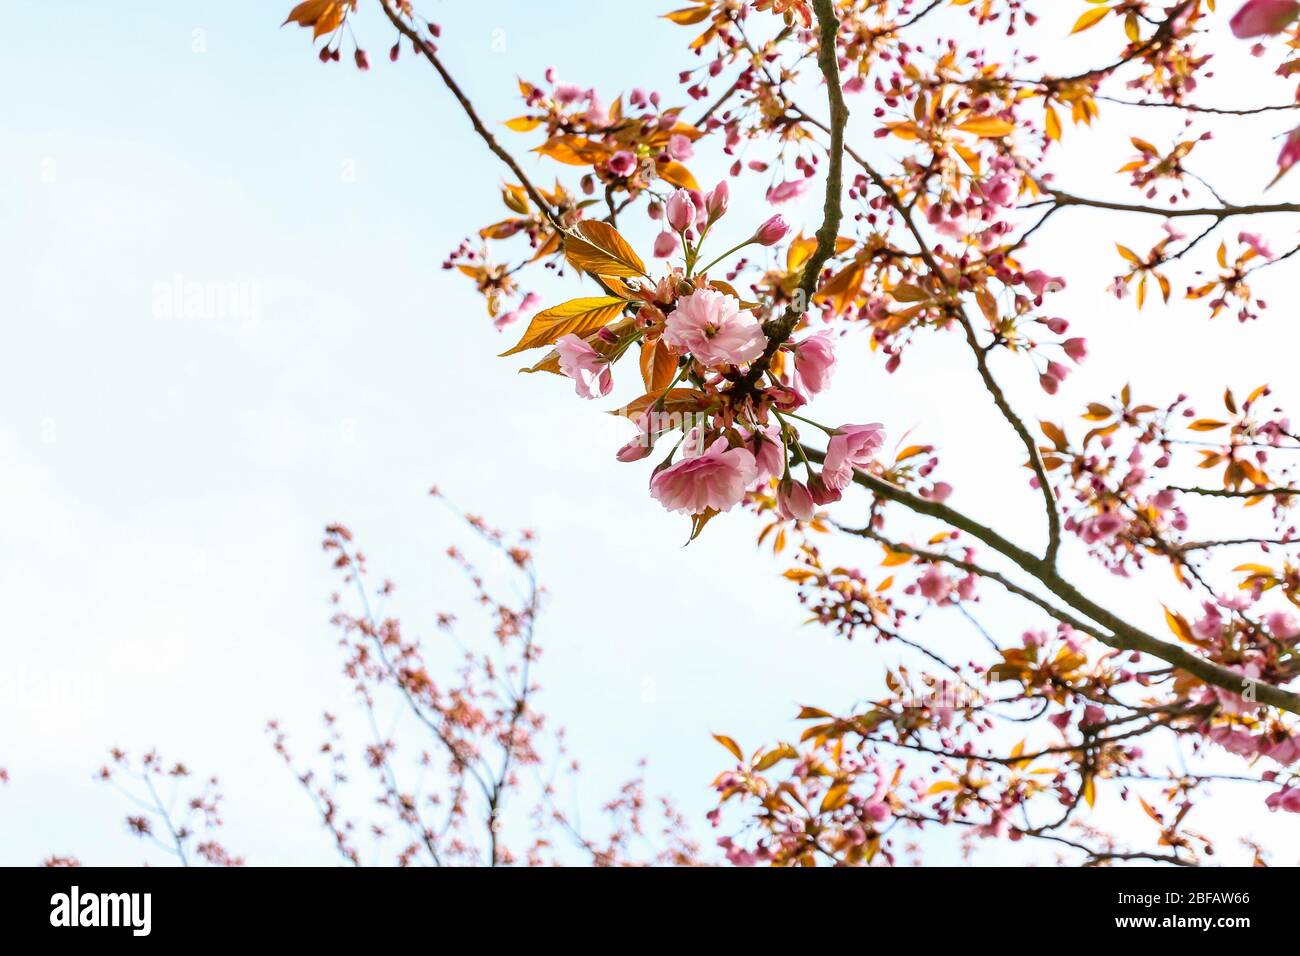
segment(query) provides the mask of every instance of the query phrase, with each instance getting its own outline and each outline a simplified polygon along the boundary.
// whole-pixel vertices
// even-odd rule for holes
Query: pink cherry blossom
[[[1206,602],[1204,606],[1205,613],[1192,623],[1193,634],[1204,640],[1216,638],[1221,634],[1224,626],[1224,619],[1219,609],[1216,605]]]
[[[773,186],[767,190],[766,197],[769,203],[776,205],[790,201],[804,194],[811,185],[811,179],[803,179],[786,181]]]
[[[1125,522],[1122,516],[1112,511],[1106,511],[1080,522],[1078,528],[1079,533],[1085,542],[1090,544],[1110,542],[1125,526]]]
[[[1008,172],[1003,171],[992,177],[980,186],[978,191],[985,202],[994,208],[1005,208],[1011,206],[1015,203],[1020,183],[1017,177]]]
[[[583,398],[592,399],[608,395],[612,388],[612,375],[608,361],[590,345],[577,335],[571,333],[561,337],[555,344],[559,355],[561,372],[575,381],[576,392]]]
[[[922,596],[937,603],[946,600],[951,590],[951,583],[947,576],[939,565],[933,563],[928,565],[917,582],[917,587]]]
[[[806,395],[812,396],[822,391],[828,386],[836,364],[833,341],[829,332],[819,332],[795,344],[795,368],[798,382]]]
[[[716,289],[704,288],[678,300],[676,308],[668,317],[662,340],[676,351],[692,353],[705,366],[742,365],[753,361],[761,355],[767,343],[760,324],[750,312],[741,310],[739,300]]]
[[[884,425],[874,423],[863,425],[845,425],[840,427],[829,441],[823,466],[822,479],[830,487],[843,491],[852,480],[854,467],[866,468],[883,445],[885,438]]]
[[[583,90],[579,87],[573,84],[556,84],[554,91],[554,98],[558,104],[568,105],[581,100],[584,96]]]
[[[1271,742],[1266,745],[1266,755],[1271,759],[1285,766],[1289,766],[1300,759],[1300,740],[1294,737],[1286,737],[1280,740]]]
[[[500,330],[517,321],[525,313],[531,310],[541,301],[539,295],[534,292],[528,292],[515,309],[501,314],[493,322],[494,328]]]
[[[779,430],[773,425],[751,431],[742,429],[741,434],[746,447],[755,455],[757,471],[756,484],[764,484],[772,478],[781,476],[785,470],[785,453]]]
[[[1257,255],[1266,259],[1270,259],[1274,258],[1274,253],[1264,240],[1257,234],[1243,231],[1238,234],[1238,241],[1250,247]]]
[[[1265,616],[1265,621],[1269,631],[1275,638],[1285,641],[1300,636],[1300,623],[1293,614],[1287,611],[1274,611]]]
[[[694,148],[690,139],[683,134],[673,134],[669,140],[667,151],[673,160],[684,161],[689,160],[694,154]]]
[[[670,511],[698,514],[710,509],[722,512],[728,511],[743,499],[746,489],[754,483],[757,472],[754,456],[744,448],[730,448],[726,438],[718,437],[704,454],[682,460],[655,475],[651,483],[651,495]]]
[[[938,481],[930,489],[921,489],[920,496],[939,503],[944,503],[954,490],[948,482]]]
[[[626,150],[619,150],[608,161],[608,169],[615,175],[622,177],[630,176],[636,170],[637,164],[635,155],[631,152]]]
[[[1265,805],[1271,810],[1282,810],[1290,812],[1300,813],[1300,787],[1286,787],[1268,796],[1265,801]]]
[[[1046,293],[1056,292],[1065,288],[1065,280],[1060,277],[1053,277],[1040,270],[1035,270],[1023,275],[1023,282],[1035,297],[1040,297]]]
[[[1279,33],[1300,15],[1300,0],[1248,0],[1238,11],[1230,22],[1232,31],[1239,39]]]

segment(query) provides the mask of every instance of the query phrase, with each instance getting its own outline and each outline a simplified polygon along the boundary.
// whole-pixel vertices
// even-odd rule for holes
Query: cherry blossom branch
[[[1011,542],[990,528],[939,502],[924,499],[873,475],[857,470],[853,481],[883,498],[903,505],[914,512],[936,518],[971,535],[1011,560],[1073,609],[1110,631],[1110,635],[1098,635],[1098,640],[1117,649],[1143,652],[1190,673],[1207,683],[1240,695],[1246,684],[1241,674],[1190,653],[1182,648],[1149,634],[1119,617],[1085,596],[1073,585],[1061,577],[1052,565]],[[1295,714],[1300,714],[1300,695],[1267,683],[1250,681],[1256,701]],[[824,463],[824,453],[816,448],[802,446],[804,454],[817,463]]]
[[[1089,734],[1081,744],[1042,748],[1036,751],[1004,756],[997,754],[964,752],[932,747],[912,742],[864,735],[864,740],[925,754],[955,760],[968,760],[980,763],[1005,766],[1023,765],[1043,757],[1061,756],[1079,753],[1147,734],[1161,727],[1169,726],[1166,721],[1154,721],[1105,738]],[[1173,706],[1156,710],[1172,719],[1181,716],[1204,716],[1210,708],[1203,705],[1196,708],[1178,708]],[[1125,720],[1138,719],[1138,716],[1130,716]],[[1052,827],[1043,827],[1039,830],[1046,830]]]
[[[1016,584],[1001,573],[966,560],[942,553],[919,548],[891,539],[869,527],[856,529],[836,525],[847,533],[877,541],[894,552],[908,554],[925,561],[941,562],[958,569],[995,582],[1005,590],[1037,606],[1053,618],[1100,640],[1105,640],[1105,636],[1099,629],[1060,609],[1042,597]]]
[[[836,41],[839,24],[832,0],[813,0],[819,31],[817,62],[827,88],[830,116],[829,127],[824,127],[830,136],[827,178],[823,209],[823,222],[816,234],[817,244],[805,265],[797,295],[780,318],[764,330],[767,337],[767,346],[742,379],[740,387],[751,388],[766,374],[776,353],[791,335],[806,310],[818,285],[822,268],[834,253],[842,216],[842,194],[844,130],[850,116],[840,83]]]
[[[1147,108],[1160,108],[1175,109],[1192,112],[1226,116],[1252,116],[1270,112],[1285,111],[1300,109],[1300,103],[1275,104],[1251,108],[1226,108],[1176,102],[1158,101],[1134,101],[1106,95],[1096,95],[1096,99],[1124,106]]]
[[[516,750],[516,732],[520,720],[526,712],[531,687],[530,674],[534,653],[536,629],[535,620],[539,597],[539,591],[536,576],[531,568],[526,571],[530,594],[524,610],[527,615],[527,632],[522,651],[522,662],[519,693],[513,696],[510,718],[507,725],[502,746],[504,752],[501,767],[494,779],[488,805],[489,811],[490,864],[495,867],[499,862],[498,834],[501,805]]]
[[[1300,495],[1300,488],[1292,487],[1258,487],[1249,489],[1170,486],[1169,490],[1187,494],[1191,494],[1209,497],[1240,498],[1249,498],[1269,496],[1288,498],[1292,496]]]
[[[1141,851],[1121,852],[1100,850],[1056,834],[1045,832],[1037,833],[1018,828],[1012,829],[1024,836],[1053,842],[1079,850],[1087,854],[1090,862],[1117,860],[1125,861],[1146,860],[1186,867],[1197,866],[1193,861],[1175,855]],[[917,813],[905,813],[896,817],[917,824],[928,822],[943,825],[954,824],[970,827],[980,826],[977,821],[952,818],[946,820]]]
[[[1047,562],[1054,565],[1061,542],[1061,522],[1056,500],[1036,441],[1023,421],[1010,405],[987,363],[987,351],[978,341],[973,326],[959,300],[951,308],[963,327],[968,344],[974,354],[981,379],[999,411],[1018,436],[1025,447],[1043,499],[1048,525]],[[918,245],[922,257],[934,276],[942,279],[943,271],[913,217],[911,208],[905,205],[885,178],[862,156],[851,147],[843,146],[844,151],[863,168],[869,178],[883,193],[891,206],[900,217]],[[828,132],[825,125],[791,103],[798,117]],[[832,136],[832,149],[835,142]]]
[[[1058,207],[1083,206],[1115,211],[1154,215],[1166,218],[1213,217],[1219,221],[1238,216],[1248,216],[1275,213],[1300,213],[1300,203],[1266,203],[1246,205],[1225,204],[1218,207],[1192,207],[1182,208],[1174,206],[1165,207],[1087,198],[1039,184],[1042,191],[1050,194]]]
[[[987,349],[980,345],[974,328],[965,310],[958,305],[954,310],[963,329],[969,346],[975,357],[979,374],[986,390],[1005,419],[1011,426],[1030,453],[1030,465],[1044,500],[1048,522],[1048,541],[1045,556],[1046,564],[1054,567],[1061,542],[1061,522],[1056,500],[1037,442],[1021,418],[1012,408],[999,384],[993,375],[987,361]]]
[[[1199,541],[1195,541],[1173,546],[1176,551],[1180,553],[1215,549],[1224,547],[1243,546],[1277,546],[1300,545],[1300,539],[1294,538],[1257,538],[1245,538]]]
[[[163,819],[174,846],[173,852],[182,867],[189,867],[189,862],[182,837],[172,820],[170,811],[164,804],[156,790],[149,773],[147,769],[141,776],[147,788],[159,816]]]
[[[380,0],[380,5],[392,25],[416,47],[432,64],[447,88],[455,98],[470,121],[475,131],[493,153],[510,168],[532,200],[544,214],[558,232],[563,233],[565,229],[554,215],[550,205],[542,196],[510,153],[502,147],[481,119],[471,102],[443,64],[434,46],[408,23],[393,6],[393,0]]]

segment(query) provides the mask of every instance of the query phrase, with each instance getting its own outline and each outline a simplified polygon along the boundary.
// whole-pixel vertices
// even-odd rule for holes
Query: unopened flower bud
[[[722,180],[706,197],[705,204],[710,224],[719,219],[726,213],[729,203],[729,186],[726,180]]]
[[[808,482],[808,490],[813,502],[820,507],[839,501],[842,497],[842,491],[831,487],[825,483],[820,475],[814,475]]]
[[[805,521],[811,520],[815,512],[815,505],[807,487],[790,479],[785,479],[780,484],[778,494],[778,507],[783,518]]]
[[[772,246],[784,238],[790,228],[782,216],[778,214],[772,217],[759,227],[754,237],[759,244],[766,246]]]
[[[666,215],[671,228],[681,233],[695,222],[697,211],[689,193],[683,189],[677,189],[668,201]]]

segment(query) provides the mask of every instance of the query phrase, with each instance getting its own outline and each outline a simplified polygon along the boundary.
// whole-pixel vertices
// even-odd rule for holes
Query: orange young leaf
[[[650,343],[642,342],[640,356],[640,367],[647,392],[663,391],[672,383],[676,375],[678,364],[678,357],[657,339]]]
[[[848,784],[841,783],[831,787],[826,793],[821,804],[820,812],[825,813],[830,812],[844,805],[848,798],[850,789]]]
[[[679,25],[693,25],[701,22],[711,14],[711,6],[706,4],[702,6],[681,9],[663,15],[663,17]]]
[[[699,190],[699,184],[688,169],[679,162],[669,160],[657,166],[657,175],[664,180],[673,185],[684,189]]]
[[[656,391],[650,392],[634,400],[621,408],[613,410],[610,414],[619,415],[634,420],[651,407],[669,414],[698,412],[708,408],[712,401],[708,395],[695,389],[683,388],[675,388],[665,391]]]
[[[293,22],[305,27],[313,27],[313,39],[332,32],[342,24],[349,11],[355,9],[356,0],[306,0],[292,9],[283,25]]]
[[[1045,132],[1049,141],[1059,141],[1062,137],[1062,126],[1056,110],[1052,107],[1050,103],[1045,103]]]
[[[958,126],[959,130],[970,133],[978,137],[993,138],[1005,136],[1014,131],[1016,125],[1008,120],[998,117],[988,116],[974,118],[962,123]]]
[[[550,139],[533,151],[569,165],[587,166],[606,161],[613,153],[608,147],[580,136],[562,135]]]
[[[738,744],[729,736],[717,734],[712,734],[713,738],[727,749],[739,760],[744,761],[743,754]]]
[[[622,277],[646,276],[644,263],[632,248],[613,226],[599,220],[582,220],[576,227],[576,234],[567,235],[564,242],[566,256],[573,265],[581,270],[597,276]]]
[[[501,354],[501,358],[525,350],[552,344],[561,337],[567,334],[583,335],[601,328],[620,313],[626,304],[624,299],[606,296],[575,299],[536,314],[519,343],[509,350]]]

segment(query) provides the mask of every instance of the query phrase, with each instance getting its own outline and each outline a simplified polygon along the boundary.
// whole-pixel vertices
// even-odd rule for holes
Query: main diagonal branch
[[[1167,219],[1175,218],[1211,217],[1219,221],[1240,216],[1251,216],[1274,213],[1300,214],[1300,203],[1265,203],[1241,205],[1229,204],[1201,207],[1156,206],[1083,197],[1058,189],[1045,186],[1040,183],[1039,188],[1052,197],[1051,201],[1058,207],[1089,207],[1113,211],[1152,215]]]
[[[429,60],[470,121],[475,131],[493,153],[512,170],[531,199],[559,233],[564,234],[564,228],[555,215],[550,205],[535,187],[514,158],[496,139],[480,118],[472,103],[461,89],[439,58],[435,47],[406,21],[394,6],[393,0],[380,0],[380,5],[390,22],[404,36]]]
[[[1133,625],[1089,598],[1061,576],[1053,565],[1018,546],[987,526],[944,504],[921,498],[900,487],[868,473],[857,471],[853,480],[881,498],[901,505],[916,513],[937,519],[974,537],[1011,561],[1073,610],[1101,626],[1102,631],[1081,628],[1112,648],[1143,652],[1194,675],[1206,683],[1239,695],[1246,691],[1248,682],[1241,674],[1191,653],[1179,646],[1160,639]],[[1255,700],[1291,713],[1300,714],[1300,695],[1268,683],[1250,681],[1249,686]],[[810,461],[823,462],[825,453],[813,447],[801,446]]]
[[[979,343],[974,326],[959,300],[953,295],[952,313],[962,326],[969,346],[975,358],[980,377],[1002,416],[1016,433],[1025,448],[1042,496],[1048,524],[1048,540],[1046,548],[1046,562],[1054,566],[1061,542],[1061,520],[1056,500],[1037,444],[1025,423],[1011,406],[988,365],[986,349]],[[861,167],[875,186],[881,190],[891,207],[899,216],[917,244],[921,257],[935,278],[942,281],[944,273],[935,255],[915,221],[911,207],[902,202],[894,188],[868,160],[848,145],[842,150]],[[835,142],[833,130],[795,105],[790,104],[799,119],[832,134],[832,149]]]

